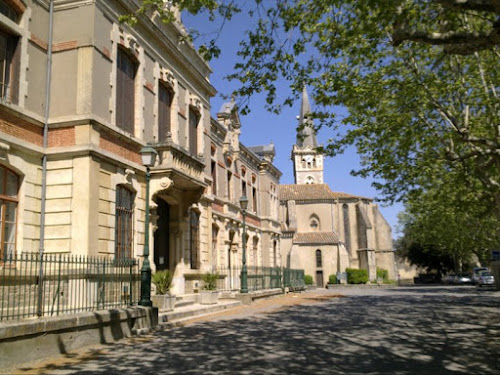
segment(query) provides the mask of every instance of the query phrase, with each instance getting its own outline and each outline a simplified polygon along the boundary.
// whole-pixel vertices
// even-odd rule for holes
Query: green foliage
[[[329,275],[328,283],[331,284],[337,284],[337,276],[334,274],[330,274],[332,275]]]
[[[449,173],[440,180],[436,181],[435,186],[424,192],[410,195],[405,205],[405,212],[398,217],[403,235],[395,244],[398,253],[415,265],[424,268],[429,272],[436,271],[442,274],[450,272],[462,272],[468,269],[477,259],[482,263],[488,260],[491,250],[498,247],[498,222],[495,210],[495,203],[488,194],[484,195],[471,192],[468,185],[472,183],[461,173],[455,171]]]
[[[310,275],[304,275],[304,281],[306,285],[312,285],[313,283],[313,277]]]
[[[367,270],[361,269],[346,268],[347,278],[347,282],[350,284],[365,284],[369,281],[368,278],[368,274]]]
[[[209,290],[214,291],[212,290],[217,290],[217,281],[219,278],[219,274],[217,273],[212,273],[208,272],[204,274],[203,273],[202,278],[203,283],[204,281],[203,290]]]
[[[156,287],[156,293],[159,295],[163,295],[168,293],[172,287],[173,285],[172,281],[173,279],[173,273],[168,270],[163,270],[152,274],[152,282]]]
[[[377,273],[376,271],[377,276],[377,280],[379,278],[383,280],[385,283],[389,278],[388,270],[377,267]]]
[[[375,178],[374,184],[386,202],[404,201],[409,219],[402,248],[403,253],[418,264],[441,269],[458,266],[469,261],[473,253],[482,260],[490,248],[500,246],[497,223],[500,218],[500,138],[498,134],[500,111],[498,92],[500,85],[500,55],[495,47],[499,38],[488,38],[489,33],[498,31],[498,10],[493,1],[442,1],[316,0],[276,1],[172,0],[172,4],[182,11],[220,21],[221,26],[244,8],[254,19],[240,44],[239,59],[228,78],[240,82],[234,95],[244,99],[265,91],[268,110],[278,113],[284,105],[291,106],[306,84],[317,107],[313,116],[317,128],[328,127],[330,140],[322,150],[326,155],[337,155],[352,145],[361,156],[361,168],[351,173],[358,176]],[[128,21],[133,24],[155,9],[165,22],[173,22],[173,8],[164,8],[163,0],[145,0]],[[217,40],[220,28],[208,42],[196,40],[205,59],[219,56]],[[276,82],[288,82],[293,92],[277,93]],[[346,115],[334,117],[339,105],[346,109]],[[239,105],[243,114],[249,111],[248,105]],[[191,32],[187,37],[195,39],[202,34]]]

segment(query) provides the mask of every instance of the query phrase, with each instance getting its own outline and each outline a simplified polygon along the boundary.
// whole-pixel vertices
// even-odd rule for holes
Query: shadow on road
[[[61,367],[47,366],[38,373],[49,374],[235,374],[402,374],[500,374],[500,335],[499,298],[492,299],[481,295],[459,296],[421,289],[409,288],[413,295],[405,295],[353,296],[331,300],[314,305],[296,306],[268,314],[260,314],[249,319],[222,320],[201,323],[156,333],[150,340],[140,340],[109,346],[107,355],[92,352],[88,358],[77,363]]]

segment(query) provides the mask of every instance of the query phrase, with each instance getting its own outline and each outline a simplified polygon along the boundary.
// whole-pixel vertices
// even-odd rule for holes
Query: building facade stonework
[[[328,281],[329,275],[344,273],[346,268],[367,269],[370,281],[377,280],[377,267],[388,271],[390,279],[396,280],[397,273],[392,246],[391,228],[372,199],[339,192],[334,192],[324,183],[323,172],[323,156],[317,151],[319,146],[316,137],[311,117],[311,109],[306,89],[304,88],[299,119],[299,132],[297,138],[297,143],[293,145],[291,158],[294,166],[295,185],[280,185],[280,216],[282,220],[282,231],[281,246],[284,266],[304,269],[306,274],[311,275],[317,286],[324,286]]]
[[[279,185],[281,173],[273,164],[274,144],[248,147],[240,142],[242,126],[234,100],[225,103],[215,116],[211,116],[210,100],[217,92],[210,82],[211,68],[185,39],[185,29],[180,20],[164,25],[155,13],[140,15],[134,28],[119,22],[119,17],[138,8],[139,0],[53,0],[0,0],[0,37],[2,73],[0,80],[0,257],[37,252],[125,258],[143,258],[146,230],[150,239],[150,255],[153,271],[167,269],[174,273],[174,294],[196,293],[202,273],[242,266],[242,245],[246,243],[247,265],[304,268],[318,280],[349,266],[369,269],[371,273],[376,265],[392,271],[390,228],[371,199],[333,192],[323,182],[323,157],[316,152],[317,142],[310,128],[305,128],[292,152],[297,185]],[[151,170],[150,193],[150,227],[145,228],[146,169],[141,163],[140,150],[147,145],[153,146],[159,155]],[[246,236],[243,240],[243,215],[238,201],[245,195],[249,202],[246,218]],[[302,122],[307,122],[309,103],[301,111]],[[312,186],[304,193],[303,186]]]
[[[150,234],[150,256],[153,270],[170,269],[174,274],[174,293],[183,294],[195,291],[202,273],[223,267],[242,266],[242,216],[238,201],[245,194],[250,202],[247,217],[247,252],[249,265],[279,266],[281,259],[279,243],[278,189],[280,173],[272,163],[272,158],[261,156],[239,142],[241,127],[234,102],[227,103],[216,118],[211,117],[210,99],[216,92],[209,79],[211,69],[191,45],[184,41],[185,29],[180,21],[164,25],[155,14],[142,14],[134,28],[119,22],[119,16],[136,10],[139,0],[95,1],[0,0],[0,36],[2,48],[2,67],[0,108],[1,244],[1,256],[30,252],[63,253],[91,256],[142,258],[146,229]],[[151,213],[150,228],[145,228],[146,169],[141,163],[140,151],[148,143],[158,151],[156,163],[151,169],[150,196]]]

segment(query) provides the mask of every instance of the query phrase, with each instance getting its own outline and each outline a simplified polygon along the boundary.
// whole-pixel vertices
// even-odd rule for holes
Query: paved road
[[[27,367],[20,373],[55,374],[319,374],[401,374],[454,374],[500,374],[500,291],[477,291],[471,287],[410,287],[389,289],[364,289],[318,290],[300,295],[294,305],[292,296],[277,299],[193,321],[182,327],[167,330],[112,345],[99,347],[55,363],[46,363],[38,367]]]

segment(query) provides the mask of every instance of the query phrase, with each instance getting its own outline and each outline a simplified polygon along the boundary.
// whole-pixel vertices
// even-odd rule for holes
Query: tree
[[[242,82],[237,94],[242,98],[266,91],[269,110],[279,112],[282,105],[291,105],[304,85],[309,85],[317,108],[313,116],[320,120],[317,126],[330,126],[332,137],[323,151],[328,155],[340,153],[348,146],[355,145],[362,159],[361,169],[353,173],[362,176],[372,175],[377,181],[376,186],[388,201],[406,199],[411,194],[428,190],[448,173],[459,170],[469,193],[484,196],[484,202],[493,202],[500,219],[500,119],[498,55],[500,0],[365,0],[252,0],[244,3],[256,20],[240,45],[239,60],[231,77]],[[195,14],[208,11],[208,17],[229,19],[242,8],[234,5],[242,2],[206,0],[171,0],[168,4]],[[275,85],[278,79],[287,79],[294,92],[279,102]],[[201,51],[206,58],[217,56],[216,38],[201,46]],[[141,12],[165,9],[162,0],[144,0]],[[344,118],[337,118],[332,110],[338,105],[346,107],[350,113]],[[172,19],[170,8],[163,16],[167,21]]]
[[[403,236],[396,242],[397,251],[413,264],[442,272],[451,271],[459,272],[470,270],[471,266],[476,263],[486,264],[489,260],[491,250],[495,248],[497,241],[496,235],[497,227],[497,221],[492,205],[482,201],[484,197],[470,193],[468,188],[462,182],[462,176],[450,172],[445,180],[437,181],[434,187],[423,193],[413,194],[407,200],[404,213],[400,214],[400,220]]]

